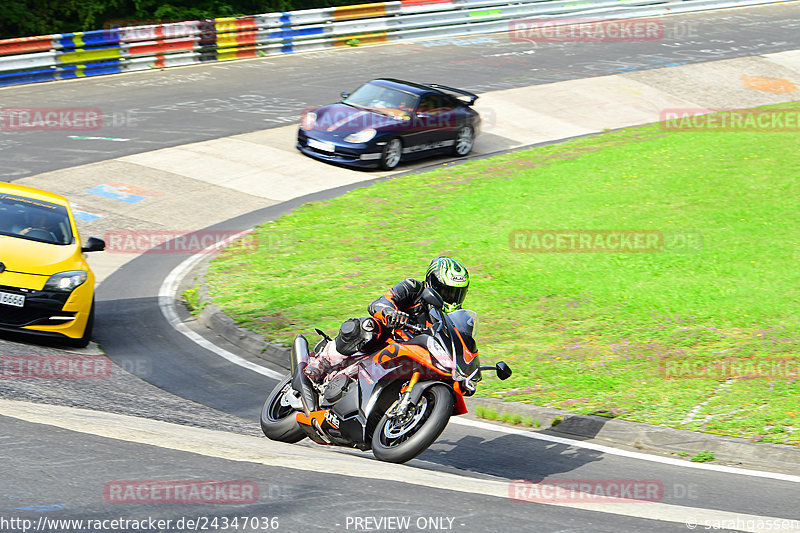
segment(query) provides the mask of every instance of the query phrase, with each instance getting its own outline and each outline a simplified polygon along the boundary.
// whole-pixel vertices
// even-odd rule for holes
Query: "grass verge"
[[[614,417],[672,427],[745,437],[758,441],[800,444],[797,422],[800,270],[800,213],[798,209],[800,154],[795,132],[668,131],[651,124],[389,180],[329,201],[312,203],[257,229],[258,249],[229,249],[211,264],[207,277],[213,301],[242,325],[284,344],[299,332],[311,333],[316,325],[332,334],[344,319],[365,314],[367,303],[405,277],[421,277],[430,258],[443,253],[463,260],[470,269],[471,287],[466,304],[482,316],[480,347],[485,363],[503,359],[515,370],[508,382],[485,378],[478,393],[583,413],[602,412]],[[652,253],[536,253],[526,230],[567,230],[574,232],[640,230],[660,235],[659,251]],[[800,104],[775,106],[800,112]]]

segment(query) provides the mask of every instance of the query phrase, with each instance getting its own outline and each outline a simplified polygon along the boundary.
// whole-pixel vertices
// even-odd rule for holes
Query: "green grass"
[[[536,421],[529,417],[524,417],[517,413],[503,413],[501,414],[495,409],[478,405],[475,410],[475,414],[479,418],[491,420],[498,420],[504,423],[515,425],[521,425],[529,427],[540,427],[541,425],[540,421],[536,420]]]
[[[190,310],[193,315],[197,315],[201,312],[204,305],[200,301],[199,287],[195,287],[187,289],[183,292],[182,297],[183,301],[186,303]]]
[[[492,420],[497,420],[499,417],[499,413],[495,409],[489,408],[480,405],[476,407],[476,417],[480,418]]]
[[[514,425],[518,425],[522,424],[522,419],[521,415],[514,413],[505,413],[501,415],[500,419],[502,422]]]
[[[665,131],[652,124],[389,180],[332,200],[309,204],[257,229],[259,249],[230,249],[212,263],[207,274],[213,300],[241,324],[286,345],[296,333],[312,334],[315,326],[333,334],[345,318],[365,315],[367,303],[406,276],[421,278],[429,260],[440,253],[460,258],[470,268],[471,286],[466,305],[481,314],[480,350],[485,363],[506,359],[515,372],[509,380],[484,379],[478,394],[630,420],[799,445],[797,420],[800,270],[799,150],[796,132],[709,132]],[[508,242],[514,230],[655,230],[663,233],[668,250],[656,253],[519,253]],[[721,389],[725,376],[664,378],[667,363],[683,360],[714,366],[728,358],[761,361],[786,357],[795,370],[769,378],[741,374]],[[708,400],[693,419],[686,419],[692,408]]]
[[[704,450],[699,452],[692,457],[689,461],[696,462],[707,462],[715,460],[715,454],[711,451]]]

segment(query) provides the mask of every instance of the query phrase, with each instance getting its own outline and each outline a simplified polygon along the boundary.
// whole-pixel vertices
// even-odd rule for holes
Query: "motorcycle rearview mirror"
[[[329,341],[334,340],[319,328],[315,328],[315,332],[319,335],[322,336],[325,340]]]
[[[512,370],[510,368],[505,362],[501,361],[496,364],[495,368],[497,375],[500,380],[505,380],[509,378],[512,374]]]
[[[437,309],[442,309],[444,304],[442,297],[437,293],[433,290],[428,287],[425,287],[422,293],[421,298],[422,300]]]

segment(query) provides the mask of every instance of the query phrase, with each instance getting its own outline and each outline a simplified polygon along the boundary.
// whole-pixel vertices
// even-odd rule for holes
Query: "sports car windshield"
[[[371,82],[362,86],[349,96],[342,101],[346,104],[393,116],[400,115],[408,115],[415,109],[418,99],[417,95]]]
[[[69,217],[66,206],[59,205],[44,201],[7,194],[0,194],[0,234],[30,240],[62,245],[72,244],[73,236]]]

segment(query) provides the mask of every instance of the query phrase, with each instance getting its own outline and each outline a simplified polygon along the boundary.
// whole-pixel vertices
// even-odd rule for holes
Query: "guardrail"
[[[596,20],[630,18],[780,2],[786,0],[517,0],[403,0],[367,4],[237,17],[126,27],[102,30],[0,40],[0,86],[14,85],[186,65],[211,61],[221,61],[326,49],[354,44],[358,45],[508,31],[515,20],[536,18],[555,25],[572,23],[578,17]]]

